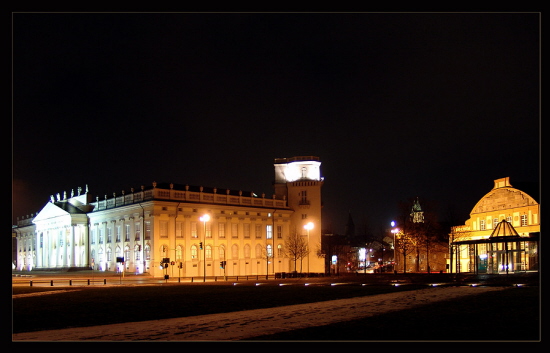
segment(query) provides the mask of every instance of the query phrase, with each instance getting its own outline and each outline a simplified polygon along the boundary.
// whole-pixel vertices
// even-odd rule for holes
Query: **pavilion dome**
[[[519,237],[519,235],[511,223],[510,223],[505,220],[501,220],[497,225],[490,236],[490,238],[501,237],[505,237],[510,236]]]

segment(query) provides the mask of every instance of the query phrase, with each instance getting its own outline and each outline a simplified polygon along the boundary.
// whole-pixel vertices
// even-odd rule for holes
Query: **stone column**
[[[69,250],[69,251],[71,254],[70,266],[73,267],[77,266],[76,265],[76,247],[77,249],[75,242],[75,227],[77,227],[77,225],[76,224],[72,224],[71,227],[71,246]]]

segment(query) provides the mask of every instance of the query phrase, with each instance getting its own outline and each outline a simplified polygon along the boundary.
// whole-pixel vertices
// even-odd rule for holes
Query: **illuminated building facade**
[[[491,273],[492,274],[538,270],[538,248],[540,233],[540,205],[534,198],[525,192],[513,187],[510,183],[509,177],[494,180],[494,188],[477,202],[464,225],[452,227],[450,238],[450,257],[449,266],[451,272]]]
[[[17,240],[16,265],[17,270],[84,268],[93,268],[100,271],[123,271],[137,273],[147,272],[156,277],[167,275],[184,277],[261,275],[293,271],[294,265],[285,248],[289,234],[298,234],[309,241],[309,267],[303,267],[304,272],[324,272],[323,260],[315,251],[320,245],[321,213],[321,190],[320,163],[316,156],[275,159],[275,193],[272,197],[234,190],[159,183],[136,190],[93,199],[86,186],[85,190],[79,188],[75,194],[53,197],[37,215],[18,220],[18,225],[12,229]]]

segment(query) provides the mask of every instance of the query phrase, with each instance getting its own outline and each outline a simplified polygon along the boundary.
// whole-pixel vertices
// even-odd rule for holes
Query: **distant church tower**
[[[291,233],[295,231],[298,235],[309,236],[309,259],[303,259],[304,272],[308,272],[325,273],[324,258],[318,256],[321,246],[321,210],[322,206],[321,199],[321,188],[323,184],[323,179],[320,175],[320,167],[321,163],[318,157],[312,156],[298,156],[289,158],[276,158],[274,163],[275,171],[274,191],[278,198],[286,198],[288,202],[288,206],[294,211],[291,221],[295,229],[290,229]],[[311,222],[314,227],[308,231],[304,226]]]
[[[424,217],[422,209],[419,202],[418,197],[417,198],[412,207],[410,216],[413,223],[423,223],[424,221]]]

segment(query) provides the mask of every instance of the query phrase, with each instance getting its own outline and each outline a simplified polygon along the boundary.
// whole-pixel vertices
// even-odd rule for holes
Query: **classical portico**
[[[33,262],[26,265],[36,268],[64,268],[85,267],[89,267],[88,250],[88,219],[84,210],[78,207],[78,197],[69,199],[59,200],[52,202],[48,202],[33,220],[35,227],[35,241],[33,245]],[[84,193],[83,198],[87,197]]]

